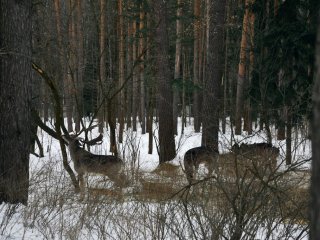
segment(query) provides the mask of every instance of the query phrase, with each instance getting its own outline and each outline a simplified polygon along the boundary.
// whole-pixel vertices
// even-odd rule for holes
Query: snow
[[[200,228],[211,228],[210,224],[206,223],[202,226],[195,224],[198,228],[195,233],[183,230],[186,223],[183,219],[183,210],[176,201],[168,202],[139,202],[129,197],[125,200],[115,201],[107,198],[101,199],[93,198],[89,201],[81,201],[79,194],[75,194],[70,180],[63,167],[59,143],[39,129],[38,135],[44,147],[45,157],[40,159],[30,154],[30,193],[28,206],[4,204],[0,205],[0,239],[160,239],[178,239],[178,233],[183,234],[182,238],[191,239],[204,235],[199,234]],[[148,134],[141,135],[141,128],[136,133],[129,129],[124,132],[124,141],[118,147],[120,153],[125,162],[127,170],[134,165],[138,172],[142,174],[151,174],[157,168],[159,161],[155,140],[153,144],[153,154],[148,154]],[[201,133],[195,133],[191,123],[184,128],[184,134],[181,134],[181,121],[179,121],[179,133],[175,138],[176,142],[177,156],[169,162],[176,166],[182,166],[183,156],[187,150],[201,145]],[[235,142],[253,143],[266,141],[266,134],[262,131],[255,130],[252,136],[244,133],[240,136],[235,136],[229,127],[225,134],[219,133],[219,153],[227,153]],[[311,144],[301,132],[293,132],[293,139],[294,143],[293,161],[295,165],[311,157]],[[98,154],[109,154],[109,132],[105,130],[103,144],[91,147],[91,152]],[[284,171],[286,168],[284,160],[285,152],[285,142],[274,140],[273,145],[280,148],[280,155],[278,159],[279,171]],[[292,223],[291,227],[295,236],[286,239],[295,239],[305,226]],[[278,224],[274,232],[274,239],[283,234],[284,230],[288,230],[288,226]],[[88,179],[90,185],[99,182],[103,182],[103,186],[109,186],[102,176],[95,176]],[[256,239],[264,239],[265,229],[257,229]],[[304,161],[299,168],[308,170],[310,166],[310,161]],[[96,129],[92,132],[91,139],[99,135]],[[158,125],[154,122],[154,132],[157,137]],[[298,239],[307,239],[307,234],[305,233]],[[136,189],[128,189],[129,194]]]

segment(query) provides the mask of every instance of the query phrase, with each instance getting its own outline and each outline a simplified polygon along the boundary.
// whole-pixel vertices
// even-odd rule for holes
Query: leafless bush
[[[25,239],[211,239],[215,240],[226,239],[238,240],[255,239],[304,239],[308,232],[307,212],[308,194],[308,172],[300,170],[294,165],[284,170],[273,167],[264,172],[263,158],[259,157],[259,164],[254,164],[255,156],[223,154],[210,177],[200,178],[189,186],[181,167],[168,164],[161,166],[151,173],[138,173],[140,144],[134,134],[127,137],[124,145],[130,145],[126,152],[122,152],[129,171],[133,173],[132,183],[135,188],[129,191],[119,191],[104,177],[89,178],[89,186],[83,200],[75,192],[68,176],[63,169],[61,158],[60,154],[50,154],[50,158],[40,159],[33,157],[30,172],[29,206],[0,205],[0,214],[2,218],[0,225],[0,238]],[[50,146],[53,150],[55,145]]]
[[[256,239],[302,239],[306,237],[308,228],[307,219],[307,214],[308,192],[305,183],[309,181],[305,174],[297,175],[297,170],[294,166],[283,172],[279,172],[276,168],[272,171],[263,171],[254,165],[249,166],[249,160],[237,155],[225,155],[225,159],[220,162],[220,166],[217,167],[214,175],[194,183],[189,189],[185,188],[185,198],[182,202],[185,210],[183,219],[187,219],[188,227],[185,229],[190,229],[194,239],[230,239],[235,240]],[[241,165],[245,163],[245,167]]]

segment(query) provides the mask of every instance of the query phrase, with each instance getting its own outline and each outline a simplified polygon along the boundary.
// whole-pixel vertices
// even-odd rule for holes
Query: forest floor
[[[201,134],[192,132],[192,119],[181,135],[181,124],[176,141],[177,157],[171,161],[159,167],[155,140],[153,154],[148,154],[148,136],[128,129],[124,134],[124,143],[119,145],[119,151],[125,162],[127,175],[130,179],[130,185],[122,189],[114,188],[112,183],[104,176],[89,176],[86,181],[88,185],[83,198],[74,192],[70,179],[64,170],[58,142],[40,130],[38,134],[45,150],[45,158],[30,157],[30,185],[28,206],[0,204],[0,239],[209,239],[215,235],[229,237],[241,222],[244,231],[242,239],[307,239],[307,213],[309,198],[310,161],[311,153],[310,143],[301,132],[293,134],[293,165],[285,166],[285,142],[274,140],[273,144],[280,149],[276,170],[265,175],[253,168],[249,171],[234,171],[236,165],[230,165],[230,148],[235,141],[248,143],[265,142],[265,135],[263,131],[256,131],[250,136],[244,134],[234,138],[230,128],[225,134],[219,134],[221,152],[223,165],[216,168],[212,176],[207,176],[207,169],[201,165],[197,176],[198,180],[192,186],[188,185],[183,169],[183,156],[188,149],[199,146],[201,142]],[[91,148],[92,152],[99,154],[109,154],[109,132],[105,131],[103,144]],[[97,136],[98,132],[93,132],[91,138]],[[157,136],[157,124],[155,123],[155,136]]]

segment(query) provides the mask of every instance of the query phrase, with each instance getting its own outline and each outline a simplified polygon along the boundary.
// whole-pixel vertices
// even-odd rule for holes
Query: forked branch
[[[46,126],[42,121],[34,109],[33,112],[33,116],[37,124],[41,128],[51,136],[59,140],[60,147],[62,152],[63,160],[63,165],[65,169],[68,173],[77,192],[80,190],[78,181],[73,171],[68,162],[67,157],[65,142],[63,138],[62,139],[62,135],[61,128],[63,133],[69,135],[67,129],[65,128],[63,116],[62,106],[59,94],[54,82],[45,71],[40,68],[39,66],[32,62],[32,68],[43,78],[50,89],[52,93],[52,95],[54,102],[54,109],[56,121],[54,130]]]

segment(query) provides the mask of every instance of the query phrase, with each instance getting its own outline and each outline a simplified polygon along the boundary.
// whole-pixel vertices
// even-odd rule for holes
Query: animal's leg
[[[191,170],[188,170],[188,172],[186,172],[187,179],[190,185],[191,184],[192,184],[194,178],[193,169],[189,169]]]
[[[201,164],[195,163],[194,168],[194,177],[195,179],[199,179],[198,171],[199,169],[199,165]]]
[[[85,187],[84,180],[84,175],[83,173],[79,173],[78,176],[79,185],[80,189],[80,199],[83,200],[84,196]]]
[[[207,163],[208,173],[208,177],[211,177],[215,166],[217,165],[217,160],[218,162],[217,156],[212,156],[210,157],[209,158]]]
[[[209,159],[209,162],[207,163],[208,173],[207,177],[211,177],[212,175],[213,170],[213,166],[212,159]]]
[[[191,184],[193,181],[194,173],[194,169],[193,164],[191,160],[192,159],[185,159],[184,163],[185,171],[186,176],[189,184]]]

